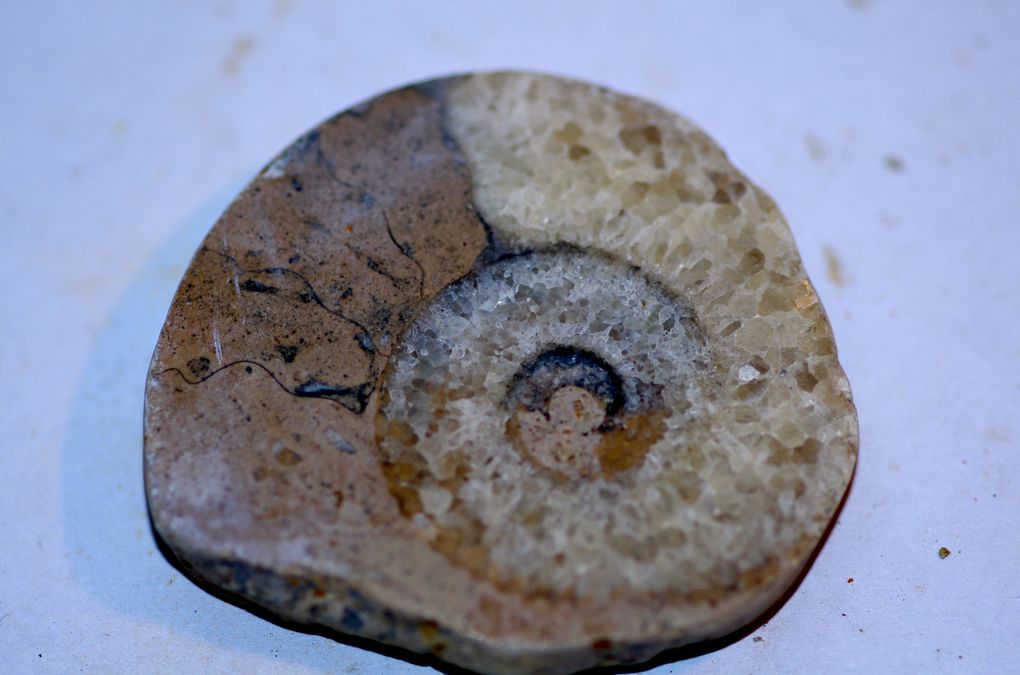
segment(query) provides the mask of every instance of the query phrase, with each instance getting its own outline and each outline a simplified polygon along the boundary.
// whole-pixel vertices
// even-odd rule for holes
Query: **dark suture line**
[[[368,399],[374,391],[375,386],[371,379],[353,387],[340,387],[333,385],[328,385],[312,380],[292,390],[280,381],[275,374],[263,364],[252,360],[240,359],[222,365],[206,375],[195,380],[189,379],[180,368],[172,367],[159,372],[160,377],[173,371],[189,385],[196,386],[202,384],[219,373],[238,365],[244,365],[257,367],[264,371],[286,393],[297,398],[318,398],[335,403],[356,414],[361,414],[367,406]],[[346,403],[347,396],[354,400],[351,404]]]
[[[339,244],[349,251],[361,263],[371,272],[379,275],[387,279],[396,289],[401,290],[404,288],[403,280],[384,270],[380,264],[370,256],[359,249],[348,243],[343,241],[338,241]]]
[[[317,293],[313,285],[300,273],[292,269],[281,267],[253,268],[246,268],[240,265],[236,258],[224,252],[211,249],[203,246],[204,250],[220,256],[233,264],[237,272],[244,274],[279,274],[284,276],[291,275],[300,280],[305,286],[308,291],[308,297],[326,312],[356,327],[371,337],[371,332],[364,324],[346,315],[342,312],[331,308],[325,305]],[[369,351],[374,354],[376,350],[373,340]]]
[[[346,242],[333,236],[332,241],[341,246],[351,253],[359,263],[363,264],[370,272],[377,274],[385,278],[398,290],[402,290],[404,286],[403,281],[382,269],[376,261],[359,249]],[[306,219],[302,221],[311,227],[320,227],[333,235],[332,228],[311,219]]]
[[[375,199],[369,190],[362,186],[356,185],[339,177],[336,171],[336,163],[325,155],[316,137],[316,164],[325,168],[331,179],[347,189],[357,194],[358,200],[366,205],[369,211],[375,203]],[[402,280],[385,271],[378,267],[378,263],[345,242],[340,242],[362,262],[362,257],[369,261],[366,265],[372,271],[385,277],[398,289],[402,288]],[[397,242],[393,235],[388,218],[383,211],[388,234],[391,240],[401,253],[412,260],[418,268],[420,273],[419,284],[419,295],[423,298],[424,278],[425,273],[420,263],[408,254],[404,247]]]
[[[476,217],[483,228],[486,238],[486,245],[479,254],[473,265],[475,271],[509,258],[515,257],[533,250],[522,243],[514,244],[489,223],[485,219],[481,213],[472,204],[468,204],[469,211]]]
[[[292,275],[300,280],[305,286],[307,290],[306,296],[310,301],[314,301],[318,306],[329,314],[347,322],[359,328],[361,332],[354,338],[357,346],[370,355],[369,368],[369,379],[359,387],[372,383],[369,395],[373,390],[380,373],[376,358],[380,353],[374,342],[371,332],[365,325],[341,313],[326,306],[318,295],[313,285],[301,274],[288,268],[273,267],[256,269],[248,269],[241,266],[235,258],[223,252],[203,247],[203,249],[220,256],[233,264],[236,271],[245,274],[271,274]],[[346,406],[338,397],[334,400],[350,410],[360,414],[367,402],[361,399],[360,389],[359,392],[352,392],[358,402],[356,406]],[[298,397],[310,395],[289,390],[277,380],[279,384],[291,394]],[[333,399],[323,393],[319,397]],[[256,364],[271,373],[263,364]],[[335,396],[341,396],[340,392],[334,392]],[[386,351],[383,356],[389,355]]]
[[[421,264],[411,253],[409,245],[399,243],[393,233],[390,221],[386,210],[381,208],[388,236],[396,248],[416,266],[419,271],[419,300],[424,299],[424,287],[426,272]]]
[[[388,271],[375,259],[365,254],[366,264],[370,271],[377,273],[385,278],[398,290],[402,290],[407,287],[405,280],[400,278]]]
[[[364,187],[355,185],[339,177],[336,172],[336,166],[335,162],[327,157],[323,151],[317,139],[316,140],[316,164],[325,168],[330,177],[336,182],[354,192],[360,193],[359,198],[368,192]]]

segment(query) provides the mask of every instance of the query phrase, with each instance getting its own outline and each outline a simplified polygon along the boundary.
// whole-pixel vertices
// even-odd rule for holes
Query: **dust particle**
[[[825,145],[823,144],[821,140],[812,134],[808,134],[805,138],[805,144],[809,157],[816,162],[822,162],[826,158],[827,152]]]
[[[886,169],[892,172],[899,172],[903,171],[905,165],[902,159],[894,155],[888,155],[883,158],[883,164]]]
[[[883,211],[884,212],[879,212],[879,221],[884,229],[891,229],[900,222],[900,219],[894,216]]]
[[[230,77],[236,76],[239,72],[244,59],[250,54],[254,47],[254,40],[245,36],[239,36],[233,43],[230,53],[224,61],[222,65],[222,70],[224,74]]]
[[[828,278],[835,286],[840,288],[845,286],[846,282],[841,263],[834,250],[830,247],[826,247],[822,250],[826,260],[826,273]]]
[[[940,559],[944,559],[948,557],[951,553],[949,549],[945,547],[940,547],[938,551],[938,555]]]
[[[850,584],[854,583],[854,579],[855,578],[851,577],[849,579],[848,577],[847,583]]]
[[[986,428],[982,435],[984,440],[988,441],[1005,443],[1009,442],[1010,438],[1007,432],[1001,429],[995,428]]]
[[[275,12],[276,18],[281,19],[285,18],[293,9],[296,3],[296,0],[278,0],[275,4]]]
[[[753,637],[753,642],[762,642],[764,641],[762,637],[758,636],[754,636],[756,637]]]

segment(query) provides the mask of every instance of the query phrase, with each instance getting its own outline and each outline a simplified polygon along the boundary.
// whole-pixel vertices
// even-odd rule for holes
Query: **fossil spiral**
[[[823,309],[805,273],[788,227],[771,199],[735,169],[715,143],[685,119],[649,103],[583,83],[532,74],[498,73],[445,78],[389,93],[326,121],[275,158],[236,199],[205,239],[181,282],[153,357],[146,397],[146,488],[154,527],[193,575],[283,617],[423,652],[462,666],[492,672],[560,672],[599,664],[640,662],[664,649],[725,634],[751,620],[787,589],[817,546],[848,485],[858,451],[856,414]]]

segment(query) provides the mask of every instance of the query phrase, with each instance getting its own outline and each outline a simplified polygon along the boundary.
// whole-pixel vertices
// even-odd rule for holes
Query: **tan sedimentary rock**
[[[491,74],[443,80],[389,94],[323,124],[272,162],[217,222],[182,281],[154,356],[146,401],[146,482],[154,527],[196,576],[289,618],[433,654],[458,665],[491,672],[559,672],[604,663],[642,661],[663,649],[725,634],[756,617],[790,585],[819,541],[849,482],[857,452],[856,416],[829,327],[782,216],[768,197],[733,168],[719,148],[689,122],[658,107],[586,84],[526,74]]]

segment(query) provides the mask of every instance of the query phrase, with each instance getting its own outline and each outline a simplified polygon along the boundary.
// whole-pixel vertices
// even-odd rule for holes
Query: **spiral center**
[[[521,405],[533,411],[547,410],[555,393],[566,386],[588,392],[596,400],[601,401],[604,414],[611,417],[623,407],[624,396],[621,378],[613,367],[597,354],[589,350],[567,345],[559,345],[547,349],[523,365],[512,378],[507,393],[507,404],[511,409]]]
[[[591,548],[592,532],[634,532],[657,520],[653,510],[619,510],[624,495],[641,495],[645,479],[677,455],[678,441],[699,382],[702,352],[690,312],[677,298],[633,268],[595,252],[560,248],[505,257],[480,268],[476,274],[446,288],[406,332],[391,358],[376,425],[384,477],[400,511],[439,552],[479,573],[504,580],[527,577],[553,588],[575,587],[578,567],[593,565],[598,578],[617,579],[620,562],[617,548]]]
[[[624,399],[620,377],[608,363],[594,352],[565,345],[548,348],[520,368],[511,381],[506,402],[512,411],[505,430],[508,439],[528,460],[561,476],[576,479],[595,478],[600,472],[597,450],[601,440],[604,423],[622,408]]]
[[[605,418],[605,404],[590,392],[577,386],[567,385],[557,390],[551,397],[546,411],[534,411],[522,406],[516,409],[507,425],[507,434],[510,440],[527,459],[556,473],[573,479],[586,479],[595,477],[600,473],[597,452],[601,436],[597,429]]]

